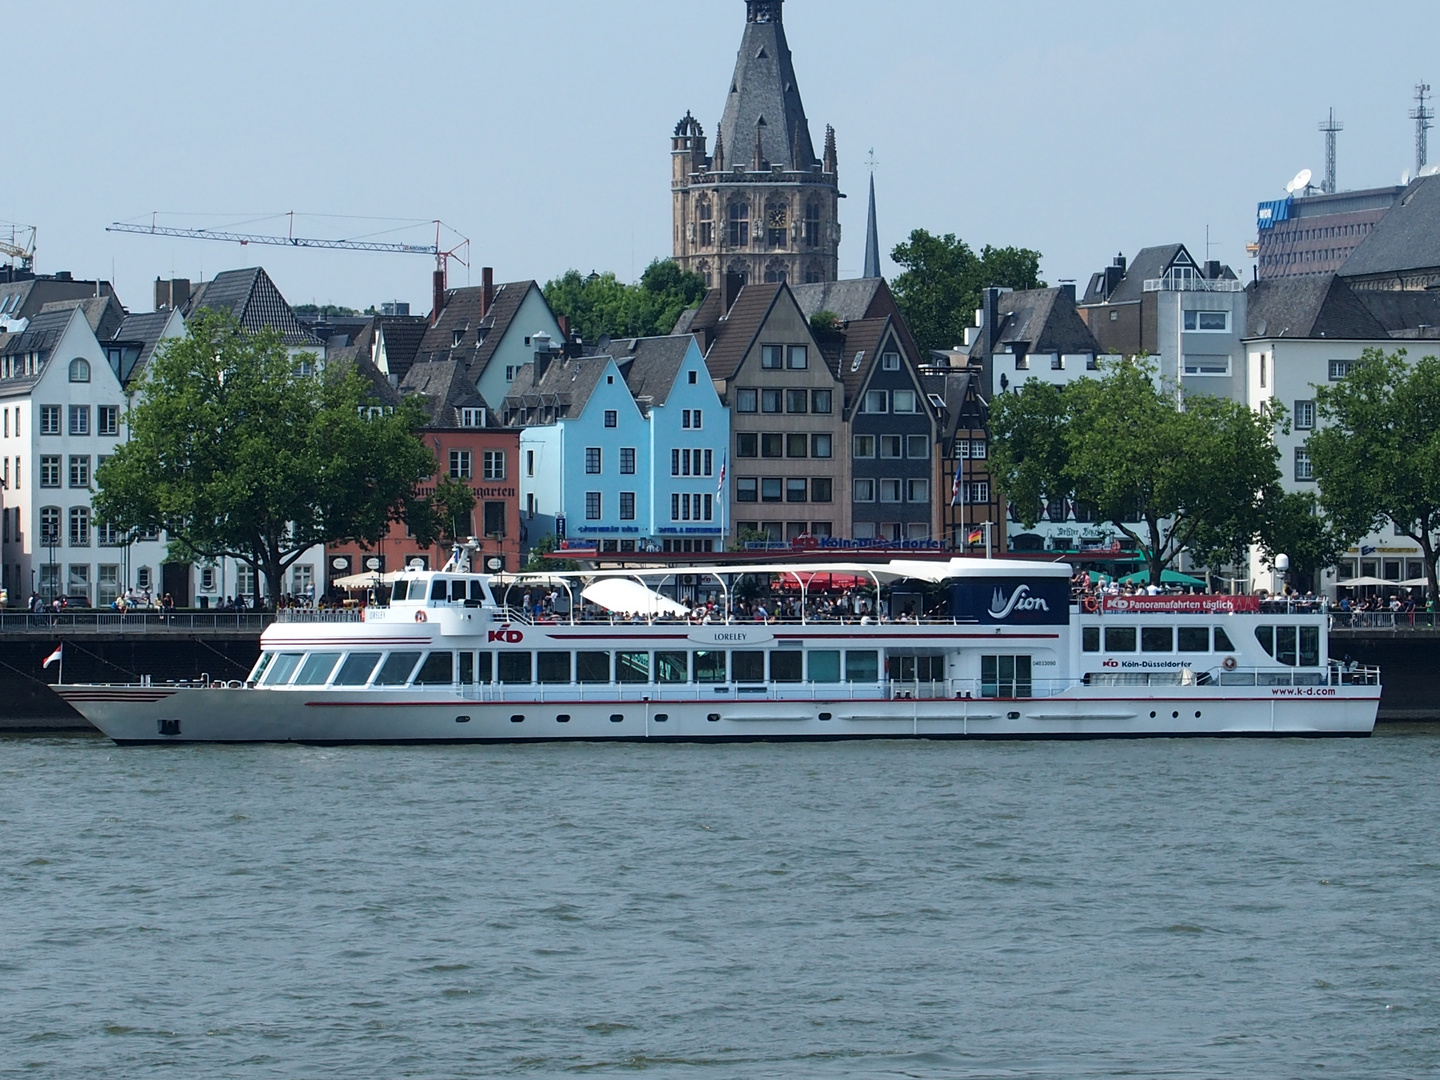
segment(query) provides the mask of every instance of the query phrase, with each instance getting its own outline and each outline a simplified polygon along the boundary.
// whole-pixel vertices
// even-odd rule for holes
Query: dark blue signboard
[[[952,615],[957,619],[989,625],[1065,625],[1069,620],[1070,584],[1066,577],[1017,577],[997,577],[954,583],[950,589]]]

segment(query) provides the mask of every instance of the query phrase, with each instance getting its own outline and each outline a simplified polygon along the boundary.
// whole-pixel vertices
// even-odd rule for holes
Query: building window
[[[1309,430],[1314,428],[1316,413],[1314,400],[1299,400],[1294,403],[1294,425],[1297,430]]]
[[[787,356],[787,367],[792,370],[803,370],[808,368],[808,346],[789,346]]]
[[[73,436],[84,436],[90,434],[90,407],[86,405],[70,405],[69,410],[69,434]]]
[[[810,448],[812,457],[821,458],[831,458],[833,441],[831,434],[812,434]]]
[[[783,368],[784,347],[779,345],[761,345],[761,369],[777,370]]]
[[[618,425],[618,412],[615,410],[606,410],[604,413],[604,427],[609,428],[616,428]]]
[[[497,450],[485,450],[482,455],[483,469],[483,478],[488,481],[504,480],[506,475],[505,452]]]
[[[526,449],[526,475],[533,478],[535,474],[535,454],[534,450]]]
[[[987,458],[987,445],[985,439],[974,439],[958,438],[955,445],[955,454],[957,458],[983,459]]]
[[[45,488],[59,488],[61,484],[61,457],[57,455],[42,455],[40,459],[40,487]]]
[[[882,354],[882,369],[886,371],[898,371],[900,368],[900,357],[898,353],[892,352],[887,352]]]
[[[808,412],[808,392],[803,389],[793,389],[785,391],[787,412],[802,414]]]
[[[89,362],[82,358],[75,358],[69,364],[69,381],[73,383],[87,383],[91,381],[91,368]]]
[[[509,383],[514,381],[516,369],[516,365],[507,365],[505,368],[505,381]]]
[[[753,458],[758,456],[758,435],[754,433],[738,432],[736,436],[736,458]]]
[[[601,464],[602,460],[601,448],[597,447],[587,447],[585,450],[585,472],[588,474],[600,474],[602,470]]]
[[[761,456],[767,458],[779,458],[783,456],[783,435],[779,433],[763,433],[760,440],[761,448]]]
[[[120,594],[120,566],[116,564],[100,564],[97,568],[98,572],[97,581],[97,606],[108,607],[116,601]]]
[[[853,439],[852,457],[857,458],[875,458],[875,437],[870,435],[855,435]]]
[[[91,542],[90,531],[90,509],[86,507],[72,507],[69,513],[69,542],[71,547],[89,547]]]
[[[636,447],[620,448],[620,457],[619,470],[621,475],[634,475],[636,471]]]
[[[702,429],[702,410],[696,409],[694,410],[683,410],[682,415],[682,428],[696,430]]]
[[[88,488],[90,483],[91,460],[89,455],[72,455],[69,460],[69,487],[74,488]]]
[[[120,531],[113,524],[98,522],[94,522],[97,546],[123,546],[124,539]]]
[[[1355,362],[1350,360],[1329,360],[1329,381],[1337,381],[1346,377],[1353,371]]]
[[[753,477],[741,477],[736,480],[736,502],[751,503],[758,501],[758,479]]]
[[[57,405],[41,405],[40,410],[40,435],[61,435],[61,407]]]
[[[237,567],[237,595],[252,596],[256,595],[255,582],[256,575],[253,567],[243,566]],[[136,587],[143,590],[148,590],[153,586],[152,568],[144,566],[136,568]]]
[[[601,493],[597,491],[585,492],[585,512],[587,520],[599,520],[602,515],[602,506]]]
[[[484,426],[484,408],[461,408],[460,413],[460,422],[462,427],[469,428],[475,428]]]
[[[1228,355],[1220,354],[1209,355],[1203,354],[1187,354],[1183,358],[1184,372],[1187,376],[1228,376],[1230,372],[1230,359]]]
[[[698,372],[691,370],[693,371],[688,372],[688,381],[689,385],[698,385]]]
[[[812,502],[821,503],[831,502],[833,498],[833,482],[831,478],[815,478],[810,481],[810,496]]]
[[[986,504],[990,502],[989,481],[974,481],[965,486],[966,502],[973,504]]]
[[[807,480],[803,478],[786,478],[786,501],[793,503],[807,501],[808,487]]]
[[[814,390],[812,394],[812,412],[819,414],[830,414],[832,410],[832,392],[828,390]]]
[[[875,495],[874,487],[875,483],[872,479],[856,479],[853,484],[853,501],[860,503],[874,503]]]
[[[777,414],[782,411],[783,393],[780,389],[767,389],[760,392],[761,413]]]
[[[897,479],[882,479],[878,483],[879,502],[884,503],[901,503],[901,481]]]
[[[108,406],[99,406],[98,413],[99,426],[97,434],[113,436],[118,435],[119,406],[110,405]]]
[[[472,478],[472,461],[471,450],[450,450],[449,455],[449,478],[455,480],[467,480]]]
[[[1187,310],[1183,312],[1184,327],[1185,331],[1206,332],[1229,332],[1229,312],[1219,311],[1199,311]]]
[[[621,492],[619,498],[619,513],[620,519],[630,521],[635,520],[635,508],[636,496],[634,492]]]
[[[40,514],[40,534],[39,541],[42,546],[58,546],[61,541],[61,512],[59,507],[42,507]]]
[[[754,413],[758,411],[758,394],[756,389],[737,389],[736,410],[740,413]]]
[[[907,483],[907,501],[911,503],[929,503],[929,481],[925,479],[909,479]]]
[[[698,242],[700,246],[707,247],[714,246],[714,232],[713,209],[711,202],[707,199],[703,198],[697,201],[697,218],[699,223],[698,236]]]
[[[880,458],[885,459],[900,459],[903,455],[902,451],[903,441],[902,437],[898,435],[884,435],[879,437]]]
[[[870,414],[885,414],[888,410],[888,403],[887,392],[883,390],[866,391],[863,412]]]
[[[821,219],[821,209],[818,202],[812,201],[806,205],[804,215],[804,239],[806,246],[815,247],[820,245]]]
[[[750,209],[747,203],[741,202],[730,203],[728,210],[729,218],[729,246],[734,247],[744,247],[749,245],[749,223]]]
[[[1294,480],[1299,481],[1314,481],[1313,463],[1307,450],[1296,447],[1294,459]]]
[[[894,390],[892,397],[892,412],[899,414],[910,414],[918,411],[917,396],[915,390]]]
[[[782,479],[778,477],[762,478],[761,485],[761,497],[763,502],[770,502],[777,503],[782,501]]]
[[[911,435],[906,438],[907,457],[913,460],[929,460],[930,440],[928,436],[922,435]]]
[[[786,456],[792,458],[804,458],[808,456],[809,442],[808,436],[803,433],[791,433],[786,436]]]

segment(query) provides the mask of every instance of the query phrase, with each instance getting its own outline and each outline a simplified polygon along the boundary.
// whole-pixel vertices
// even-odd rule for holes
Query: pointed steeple
[[[782,14],[783,0],[747,0],[747,22],[719,132],[732,150],[745,146],[750,131],[763,115],[766,122],[761,138],[764,146],[759,159],[775,164],[785,164],[788,169],[807,171],[813,168],[814,152],[804,108],[797,85],[791,55],[785,35]]]
[[[723,133],[717,131],[715,150],[711,166],[712,171],[721,172],[725,171],[725,157]]]
[[[755,138],[753,168],[756,172],[762,171],[766,166],[767,160],[765,155],[764,140],[764,132],[767,125],[762,115],[757,121],[755,129]]]
[[[874,176],[872,171],[870,179],[867,233],[863,278],[881,278],[880,253],[878,237]]]
[[[834,127],[827,124],[824,153],[823,166],[824,173],[832,175],[838,174],[838,159]]]

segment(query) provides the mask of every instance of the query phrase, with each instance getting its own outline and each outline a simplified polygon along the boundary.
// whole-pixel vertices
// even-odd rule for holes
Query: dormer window
[[[460,413],[460,426],[466,428],[477,428],[485,426],[485,410],[481,408],[461,408]]]
[[[456,348],[460,347],[465,331],[462,329],[456,329],[452,331],[452,348]]]
[[[87,383],[91,381],[91,367],[87,360],[80,358],[75,358],[69,364],[69,381],[73,383]]]

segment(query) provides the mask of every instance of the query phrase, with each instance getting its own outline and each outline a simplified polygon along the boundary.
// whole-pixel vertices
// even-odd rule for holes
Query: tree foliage
[[[1350,543],[1388,522],[1419,545],[1424,556],[1430,596],[1438,596],[1436,558],[1440,550],[1440,358],[1426,357],[1413,364],[1406,362],[1404,349],[1388,355],[1378,348],[1367,349],[1347,377],[1316,389],[1317,413],[1323,425],[1306,440],[1324,509]]]
[[[968,245],[953,234],[937,236],[919,228],[893,250],[891,258],[905,270],[891,283],[896,300],[921,349],[946,350],[964,341],[965,329],[973,325],[974,312],[980,305],[982,289],[991,286],[1025,289],[1046,287],[1038,276],[1041,253],[1026,248],[985,246],[978,255]]]
[[[572,269],[544,286],[543,292],[555,315],[569,317],[572,330],[591,343],[604,334],[613,338],[669,335],[682,311],[698,304],[707,291],[703,276],[682,270],[672,259],[656,259],[646,269],[637,285],[621,283],[613,272],[584,276]]]
[[[1265,517],[1259,539],[1262,561],[1273,570],[1277,555],[1284,553],[1290,560],[1290,574],[1297,579],[1311,578],[1320,571],[1335,564],[1343,555],[1352,541],[1330,518],[1321,512],[1316,494],[1308,491],[1290,492],[1276,490],[1266,494]]]
[[[1278,452],[1272,444],[1277,415],[1262,416],[1239,402],[1196,394],[1186,396],[1182,406],[1174,392],[1156,385],[1152,369],[1138,361],[1109,361],[1100,378],[1081,379],[1059,388],[1034,380],[992,402],[993,470],[1025,527],[1034,527],[1047,500],[1071,497],[1093,508],[1097,516],[1135,543],[1146,562],[1152,584],[1184,549],[1208,565],[1239,561],[1264,532],[1268,497],[1279,493]]]
[[[369,383],[352,370],[326,377],[302,373],[301,358],[292,357],[276,332],[247,333],[228,315],[202,310],[187,326],[187,336],[163,343],[147,366],[140,399],[127,416],[130,438],[96,470],[96,519],[122,530],[162,528],[168,531],[172,557],[187,560],[235,557],[263,575],[270,597],[279,593],[285,571],[314,545],[379,541],[412,495],[417,482],[435,472],[435,459],[416,437],[426,415],[417,401],[391,411],[378,409]]]
[[[412,498],[404,505],[404,517],[411,536],[419,547],[427,548],[437,544],[450,545],[466,536],[477,501],[474,491],[469,485],[442,476],[429,494]]]

